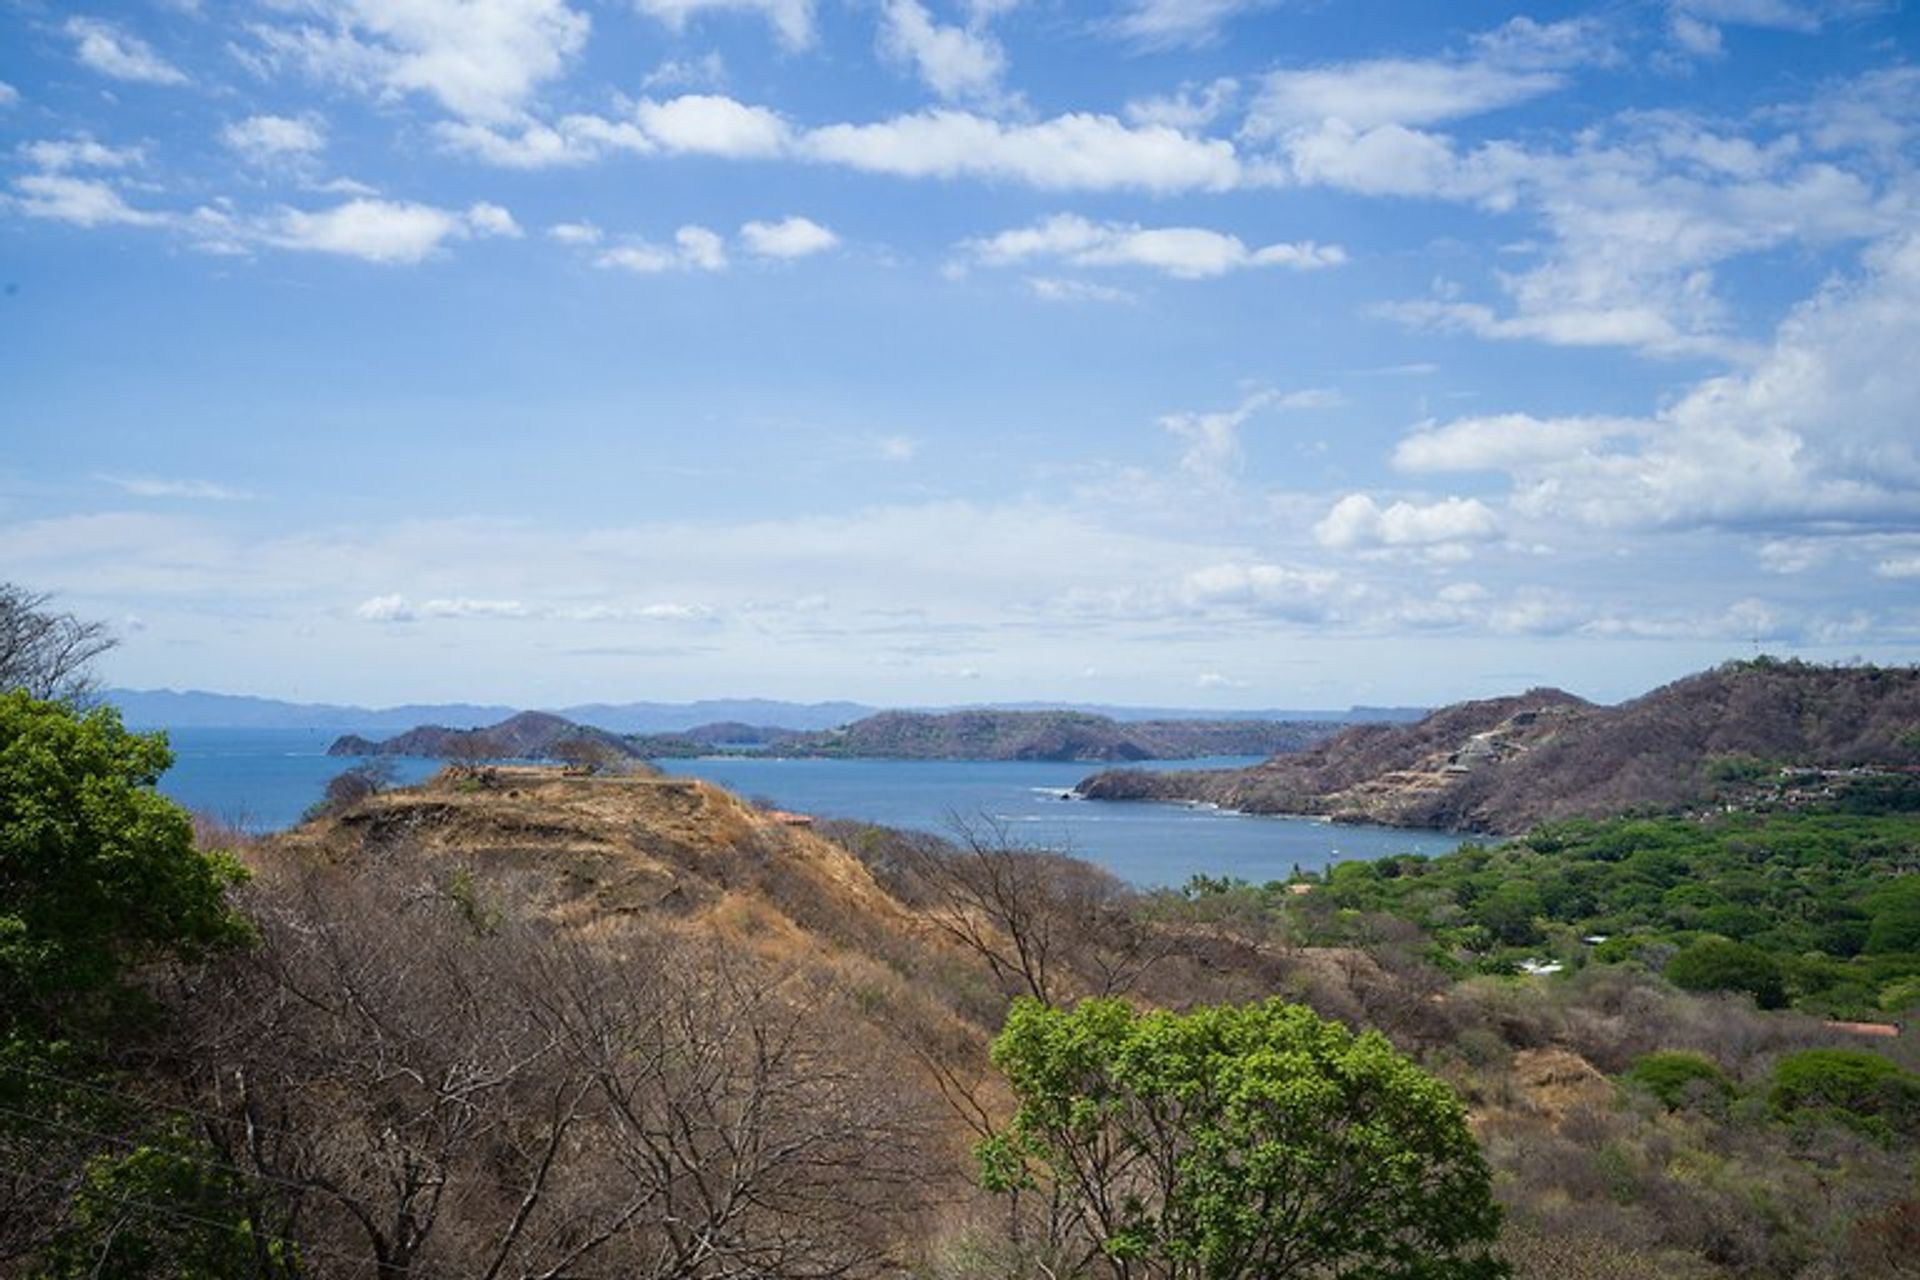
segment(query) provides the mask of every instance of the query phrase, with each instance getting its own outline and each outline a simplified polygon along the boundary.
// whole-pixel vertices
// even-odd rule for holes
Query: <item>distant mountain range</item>
[[[316,729],[401,732],[424,724],[460,729],[493,726],[523,710],[541,710],[616,733],[680,733],[721,722],[807,731],[836,729],[881,712],[881,707],[845,701],[803,703],[753,698],[704,700],[683,703],[649,702],[579,704],[554,708],[522,708],[500,704],[411,704],[380,708],[290,701],[195,691],[114,689],[104,690],[104,700],[119,708],[128,725],[137,728]],[[1393,723],[1417,720],[1426,708],[1356,707],[1345,710],[1215,710],[1127,707],[1086,704],[1015,703],[949,710],[1056,711],[1082,712],[1124,722],[1158,720],[1261,721],[1309,721],[1355,723]]]
[[[339,737],[328,750],[335,756],[391,755],[459,759],[497,758],[542,759],[559,757],[590,742],[615,758],[688,756],[735,748],[788,757],[935,760],[1113,761],[1259,755],[1298,750],[1323,740],[1343,727],[1329,721],[1163,720],[1127,722],[1080,712],[968,710],[942,713],[883,712],[834,730],[800,731],[723,721],[678,733],[617,735],[549,713],[523,712],[485,728],[461,729],[426,724],[377,742],[354,732]]]
[[[1077,790],[1088,799],[1204,802],[1249,812],[1301,814],[1392,825],[1513,834],[1547,821],[1618,814],[1841,803],[1904,808],[1920,805],[1920,668],[1830,667],[1761,658],[1696,674],[1614,707],[1602,707],[1554,689],[1446,706],[1413,725],[1359,725],[1303,752],[1281,755],[1245,770],[1169,773],[1116,769],[1088,779]]]

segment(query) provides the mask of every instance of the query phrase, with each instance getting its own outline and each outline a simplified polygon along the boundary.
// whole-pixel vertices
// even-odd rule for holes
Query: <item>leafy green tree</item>
[[[251,1264],[219,1270],[206,1250],[175,1230],[208,1207],[200,1188],[184,1207],[172,1195],[198,1174],[178,1143],[136,1160],[151,1145],[144,1111],[122,1104],[127,1091],[105,1066],[139,1029],[153,1006],[130,979],[137,966],[199,957],[250,937],[248,925],[226,903],[225,890],[242,876],[235,861],[197,850],[187,814],[153,789],[171,759],[162,737],[129,734],[109,708],[88,712],[16,691],[0,695],[0,1273],[7,1273],[9,1257],[35,1256],[54,1273],[143,1277],[265,1274]],[[216,1222],[208,1229],[224,1240],[244,1226]]]
[[[1626,1073],[1626,1080],[1650,1092],[1670,1110],[1677,1109],[1698,1097],[1727,1099],[1735,1092],[1732,1082],[1716,1062],[1702,1054],[1684,1051],[1661,1051],[1645,1055],[1634,1062]]]
[[[69,706],[16,693],[0,695],[0,1035],[65,1039],[104,1031],[124,1005],[126,972],[138,963],[163,957],[192,958],[248,937],[246,923],[229,908],[223,893],[243,876],[233,859],[196,849],[188,815],[153,787],[172,759],[162,736],[129,734],[110,708],[81,714]]]
[[[1809,1113],[1829,1117],[1883,1138],[1920,1133],[1920,1076],[1904,1070],[1883,1056],[1863,1050],[1815,1049],[1787,1055],[1776,1064],[1768,1103],[1782,1118]]]
[[[1706,937],[1693,942],[1675,955],[1668,965],[1665,976],[1676,985],[1694,991],[1743,991],[1751,994],[1761,1008],[1781,1008],[1787,1001],[1780,963],[1759,947],[1718,937]]]
[[[1119,999],[1089,999],[1068,1012],[1022,998],[993,1047],[993,1059],[1008,1078],[1020,1105],[1009,1127],[979,1148],[986,1183],[995,1191],[1037,1191],[1051,1198],[1055,1239],[1082,1272],[1172,1280],[1360,1276],[1377,1280],[1500,1277],[1508,1270],[1490,1251],[1500,1223],[1485,1166],[1456,1095],[1396,1052],[1377,1032],[1358,1036],[1304,1007],[1279,1002],[1138,1014]]]

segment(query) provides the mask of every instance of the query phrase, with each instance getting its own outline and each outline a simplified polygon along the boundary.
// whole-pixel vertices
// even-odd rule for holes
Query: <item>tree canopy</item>
[[[49,596],[32,592],[10,583],[0,583],[0,691],[21,690],[37,698],[79,701],[93,689],[91,662],[113,646],[115,642],[103,624],[48,609]]]
[[[1396,1052],[1377,1032],[1357,1036],[1305,1007],[1279,1002],[1140,1014],[1119,999],[1092,999],[1067,1012],[1022,999],[992,1049],[1020,1104],[1009,1128],[981,1145],[988,1186],[1011,1192],[1037,1190],[1054,1198],[1058,1231],[1072,1266],[1121,1277],[1215,1280],[1250,1277],[1478,1278],[1507,1274],[1490,1250],[1500,1224],[1488,1173],[1456,1095]]]
[[[58,1039],[86,1033],[104,1013],[129,966],[160,956],[189,957],[246,937],[246,925],[227,905],[223,891],[242,874],[233,860],[196,849],[188,814],[153,788],[172,758],[162,736],[130,734],[110,708],[81,713],[66,704],[40,700],[18,691],[0,695],[0,1032]]]

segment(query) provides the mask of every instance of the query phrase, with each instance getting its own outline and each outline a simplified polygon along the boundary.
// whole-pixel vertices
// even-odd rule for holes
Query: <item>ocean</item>
[[[783,809],[948,834],[959,825],[992,825],[1021,845],[1066,851],[1104,866],[1139,887],[1183,884],[1194,874],[1239,877],[1256,882],[1287,877],[1295,869],[1320,870],[1335,862],[1406,853],[1436,854],[1455,848],[1461,837],[1445,833],[1331,824],[1311,819],[1250,816],[1182,805],[1145,803],[1095,803],[1064,798],[1074,784],[1101,766],[1082,763],[783,759],[718,757],[662,762],[670,773],[701,777]],[[178,729],[168,734],[177,759],[159,789],[184,805],[257,833],[285,828],[321,797],[327,780],[358,761],[324,754],[340,731]],[[424,779],[439,768],[436,761],[390,758],[402,783]],[[1248,758],[1158,763],[1155,767],[1226,767],[1252,763]]]

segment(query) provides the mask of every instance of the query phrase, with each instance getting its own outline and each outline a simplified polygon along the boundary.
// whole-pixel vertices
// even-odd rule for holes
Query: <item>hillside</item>
[[[797,736],[776,746],[771,753],[792,756],[921,759],[1112,761],[1187,758],[1214,755],[1255,755],[1295,751],[1324,739],[1341,727],[1335,723],[1309,722],[1156,720],[1121,723],[1108,717],[1079,712],[970,710],[944,713],[893,711],[871,716],[837,730]]]
[[[646,753],[620,736],[546,712],[523,712],[484,728],[456,729],[435,725],[421,726],[378,742],[350,733],[332,742],[327,753],[333,756],[408,756],[449,759],[553,759],[564,744],[586,743],[612,758],[643,759]]]
[[[1410,726],[1359,725],[1303,753],[1275,758],[1245,770],[1165,774],[1131,771],[1101,773],[1080,784],[1080,794],[1095,800],[1165,800],[1210,803],[1254,813],[1292,813],[1403,826],[1514,834],[1543,821],[1635,811],[1670,812],[1721,806],[1792,804],[1796,797],[1850,787],[1901,790],[1900,774],[1882,772],[1920,765],[1920,669],[1827,667],[1762,659],[1696,674],[1615,707],[1601,707],[1552,689],[1450,706]]]

